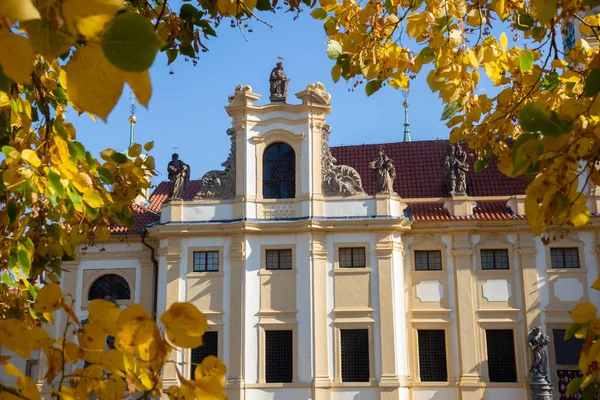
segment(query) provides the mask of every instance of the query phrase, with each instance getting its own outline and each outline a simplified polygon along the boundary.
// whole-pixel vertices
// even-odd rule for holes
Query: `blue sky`
[[[330,139],[331,145],[393,142],[402,140],[404,119],[403,94],[387,86],[371,97],[367,97],[362,86],[351,92],[351,84],[344,81],[333,84],[330,72],[333,62],[326,55],[326,40],[321,21],[316,21],[306,12],[294,21],[291,14],[278,13],[267,18],[273,29],[255,21],[250,24],[253,32],[247,34],[248,41],[226,21],[217,29],[218,36],[207,43],[210,51],[203,53],[196,67],[180,58],[170,67],[166,67],[166,56],[160,53],[151,69],[153,93],[148,109],[137,105],[136,143],[154,140],[155,146],[151,153],[156,159],[159,176],[153,180],[154,184],[166,179],[166,167],[175,146],[182,159],[191,166],[192,179],[200,179],[207,170],[220,168],[220,163],[226,159],[229,149],[228,139],[224,131],[232,125],[224,109],[228,96],[238,84],[247,84],[264,97],[257,104],[268,104],[269,89],[268,77],[279,56],[284,57],[285,71],[290,81],[288,93],[288,103],[299,102],[294,95],[313,82],[321,81],[331,94],[332,112],[327,120],[333,129]],[[86,114],[79,116],[71,110],[67,118],[76,126],[78,138],[95,154],[108,147],[122,151],[126,149],[129,140],[128,125],[130,90],[126,86],[122,96],[106,123],[100,120],[93,122]],[[443,107],[436,94],[432,94],[425,80],[426,75],[422,73],[411,82],[409,115],[413,140],[448,138],[449,130],[440,119]]]

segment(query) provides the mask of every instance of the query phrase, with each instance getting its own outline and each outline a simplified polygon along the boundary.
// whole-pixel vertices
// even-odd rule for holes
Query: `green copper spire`
[[[134,127],[137,121],[136,112],[135,97],[136,96],[132,93],[131,97],[132,101],[130,108],[130,115],[128,120],[130,125],[130,139],[128,148],[131,148],[135,142],[134,137]]]
[[[406,142],[410,142],[411,140],[410,127],[408,116],[408,110],[409,104],[407,100],[405,100],[403,104],[405,111],[404,133],[403,141]]]

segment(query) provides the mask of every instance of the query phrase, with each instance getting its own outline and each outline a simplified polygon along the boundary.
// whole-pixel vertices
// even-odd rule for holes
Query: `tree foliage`
[[[0,343],[21,357],[41,348],[47,357],[47,383],[60,381],[56,395],[79,398],[93,392],[102,398],[120,398],[124,392],[161,393],[161,372],[173,348],[197,345],[205,328],[191,328],[187,323],[205,325],[202,314],[189,305],[175,303],[161,319],[167,334],[162,335],[158,326],[138,304],[121,311],[98,299],[90,305],[91,324],[82,326],[58,284],[62,273],[61,262],[75,257],[75,247],[110,239],[110,225],[132,225],[131,204],[149,184],[147,177],[154,173],[154,159],[135,144],[125,154],[108,148],[97,158],[87,151],[65,113],[69,105],[79,112],[106,120],[127,83],[144,106],[148,103],[153,92],[148,71],[159,51],[166,53],[169,64],[183,56],[195,62],[224,19],[244,31],[247,19],[260,19],[260,12],[311,10],[311,17],[322,21],[328,40],[326,53],[334,62],[331,73],[334,81],[347,80],[363,85],[368,96],[387,85],[406,90],[417,74],[426,74],[427,83],[445,105],[442,116],[451,130],[451,141],[466,140],[477,156],[476,169],[485,168],[493,156],[504,175],[526,175],[531,179],[526,192],[525,212],[533,232],[541,235],[553,224],[586,225],[590,216],[580,182],[600,184],[598,166],[600,130],[600,55],[597,45],[600,16],[589,10],[600,4],[597,0],[319,0],[217,0],[184,1],[179,10],[171,9],[166,0],[1,0],[0,5],[0,145],[3,155],[0,167],[0,230],[1,290]],[[572,383],[570,390],[583,389],[588,397],[597,385],[600,340],[595,308],[585,302],[571,313],[575,322],[567,334],[586,338],[580,365],[585,377]],[[214,358],[197,368],[194,382],[181,378],[181,386],[167,390],[171,397],[221,398],[225,366]],[[34,383],[3,358],[6,371],[18,377],[16,388],[0,387],[5,396],[39,398]],[[560,32],[577,19],[583,36],[567,54],[560,50]],[[40,324],[53,323],[56,311],[68,316],[64,338],[50,339]],[[495,94],[478,94],[482,73],[498,88]],[[117,349],[105,352],[100,347],[106,335],[116,336]],[[90,365],[82,371],[65,367],[81,359]],[[493,28],[506,31],[492,36]],[[150,151],[153,143],[146,143],[144,150]],[[61,385],[68,378],[74,385]]]

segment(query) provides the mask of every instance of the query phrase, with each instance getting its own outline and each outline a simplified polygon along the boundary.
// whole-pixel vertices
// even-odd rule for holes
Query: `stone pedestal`
[[[550,400],[553,398],[552,393],[552,384],[548,382],[535,382],[531,381],[529,385],[531,396],[531,400]],[[546,381],[545,377],[543,380]]]

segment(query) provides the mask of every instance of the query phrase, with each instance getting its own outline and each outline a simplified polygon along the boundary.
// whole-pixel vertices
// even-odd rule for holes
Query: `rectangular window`
[[[192,349],[191,354],[191,371],[190,375],[192,378],[197,365],[202,363],[205,358],[209,356],[213,356],[218,357],[218,332],[214,331],[208,331],[204,333],[203,338],[203,342],[202,346]]]
[[[415,268],[417,271],[436,270],[442,270],[441,257],[441,251],[437,250],[432,251],[415,251]]]
[[[344,330],[340,330],[341,344],[341,370],[343,382],[368,382],[370,378],[369,363],[369,338],[367,329],[348,329]]]
[[[494,249],[492,250],[481,250],[481,261],[483,270],[504,270],[509,269],[508,254],[508,250],[504,249]]]
[[[266,270],[287,270],[292,269],[292,249],[287,249],[285,250],[266,250]]]
[[[365,247],[355,248],[339,248],[339,264],[341,268],[359,268],[366,267],[366,262]]]
[[[486,330],[486,335],[488,362],[489,382],[516,382],[517,380],[514,340],[514,335],[513,330],[501,329],[503,330]]]
[[[31,360],[26,360],[26,368],[25,375],[30,378],[35,382],[37,382],[39,377],[38,374],[38,360],[29,359]]]
[[[293,332],[290,330],[267,330],[265,333],[265,378],[267,383],[283,383],[292,382],[293,378]]]
[[[198,251],[193,253],[193,272],[215,272],[219,271],[219,251]]]
[[[447,373],[446,347],[445,340],[445,330],[418,330],[419,359],[420,379],[424,382],[445,382],[448,380]]]
[[[552,342],[554,347],[555,360],[557,365],[567,366],[571,365],[577,368],[579,360],[579,353],[583,346],[583,339],[577,339],[574,335],[568,340],[564,340],[565,330],[559,329],[553,329],[553,338]]]
[[[580,268],[578,252],[578,248],[550,248],[551,256],[551,268]]]

